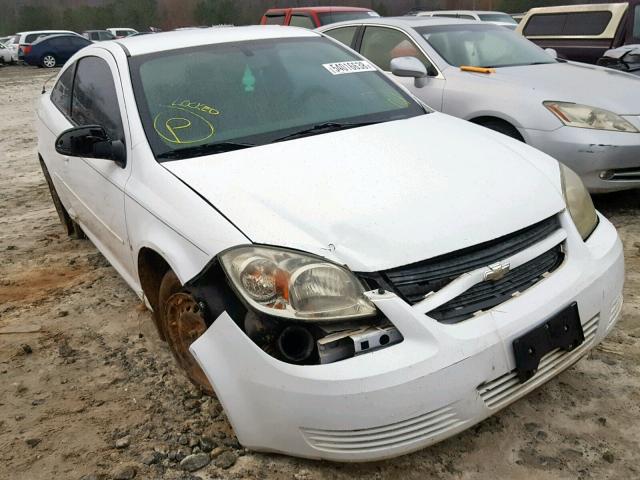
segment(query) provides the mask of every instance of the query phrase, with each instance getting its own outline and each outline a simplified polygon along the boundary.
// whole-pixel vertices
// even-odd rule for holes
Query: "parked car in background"
[[[108,31],[114,36],[118,39],[123,38],[125,38],[134,34],[139,33],[137,30],[129,28],[117,27],[111,27],[106,29]]]
[[[10,63],[15,63],[16,60],[17,62],[17,55],[13,54],[15,53],[2,43],[0,43],[0,62],[3,63],[9,64]]]
[[[91,41],[76,34],[72,35],[55,35],[47,36],[35,41],[31,46],[29,53],[23,58],[27,64],[41,67],[50,68],[62,65],[79,50],[91,44]]]
[[[640,43],[640,0],[631,0],[623,3],[614,3],[533,8],[525,16],[518,26],[516,31],[540,46],[556,50],[561,58],[594,64],[602,57],[607,50],[628,44]]]
[[[37,31],[30,31],[20,32],[15,35],[13,42],[17,47],[18,59],[21,60],[29,53],[33,42],[40,38],[52,35],[64,34],[80,36],[76,33],[71,31],[61,30],[39,30]]]
[[[453,10],[447,11],[424,11],[416,13],[416,16],[441,17],[480,21],[490,23],[508,28],[514,31],[517,26],[517,22],[513,19],[511,15],[502,12],[490,11]]]
[[[263,16],[260,23],[263,25],[287,25],[313,29],[325,25],[341,21],[363,18],[367,18],[380,17],[377,13],[371,9],[354,7],[342,7],[325,6],[321,7],[313,7],[279,8],[269,9]]]
[[[589,189],[595,193],[640,187],[640,78],[600,67],[560,61],[515,32],[490,24],[453,19],[418,17],[400,17],[352,21],[325,27],[318,30],[352,47],[391,75],[394,70],[393,61],[399,57],[415,57],[425,73],[417,79],[403,75],[393,77],[433,108],[487,127],[527,143],[563,162],[579,173]],[[396,73],[402,73],[397,64]]]
[[[107,30],[87,30],[82,33],[82,36],[87,39],[93,41],[103,41],[112,40],[116,38],[114,34]]]
[[[597,64],[605,67],[612,68],[637,75],[640,75],[640,44],[638,45],[628,45],[609,50],[598,60]]]
[[[623,248],[614,226],[596,211],[578,175],[543,153],[505,136],[430,110],[357,53],[317,33],[299,28],[256,26],[166,33],[89,45],[64,68],[52,90],[41,95],[37,111],[38,154],[55,206],[67,232],[85,233],[152,311],[158,328],[182,368],[196,385],[216,394],[241,444],[248,448],[337,461],[378,460],[412,452],[465,430],[520,398],[574,364],[607,336],[621,315],[624,274]]]

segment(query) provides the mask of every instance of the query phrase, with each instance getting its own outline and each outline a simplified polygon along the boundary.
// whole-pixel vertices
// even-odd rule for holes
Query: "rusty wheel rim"
[[[180,292],[170,296],[165,305],[167,333],[169,338],[172,351],[177,361],[191,380],[207,392],[212,393],[212,389],[204,373],[189,350],[189,346],[206,331],[207,327],[196,302],[190,294]]]

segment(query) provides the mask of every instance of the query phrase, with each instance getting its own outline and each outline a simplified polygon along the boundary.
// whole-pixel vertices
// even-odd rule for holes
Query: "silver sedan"
[[[525,142],[549,154],[578,172],[591,192],[604,192],[640,187],[640,77],[600,67],[556,59],[552,51],[543,50],[514,32],[489,24],[453,19],[400,17],[372,19],[339,23],[318,29],[327,35],[352,47],[394,78],[434,109],[477,123]]]

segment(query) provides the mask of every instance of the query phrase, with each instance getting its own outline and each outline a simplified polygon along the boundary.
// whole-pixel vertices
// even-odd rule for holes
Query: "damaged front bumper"
[[[567,260],[554,273],[522,294],[485,313],[454,325],[442,324],[419,312],[394,294],[368,292],[374,303],[400,331],[404,339],[400,344],[331,364],[302,366],[285,363],[270,356],[252,342],[226,312],[220,315],[204,334],[191,345],[191,351],[207,375],[223,406],[241,444],[255,450],[278,452],[302,457],[340,461],[370,461],[392,457],[417,450],[451,436],[484,419],[532,390],[574,363],[604,338],[620,315],[624,272],[622,248],[614,227],[604,217],[586,244],[574,233],[566,241]],[[516,379],[512,341],[574,301],[577,302],[585,336],[584,343],[571,352],[553,351],[542,359],[537,373],[523,384]]]
[[[525,129],[523,133],[528,144],[548,154],[569,167],[579,174],[588,190],[593,193],[601,193],[636,188],[640,188],[640,133],[615,132],[563,126],[551,132],[538,130]],[[629,117],[625,117],[638,128],[640,120]]]

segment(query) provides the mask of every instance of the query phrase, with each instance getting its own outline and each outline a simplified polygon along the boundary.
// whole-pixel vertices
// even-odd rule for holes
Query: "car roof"
[[[85,40],[84,37],[74,33],[65,33],[61,34],[57,34],[40,37],[33,42],[33,46],[34,45],[38,44],[44,41],[47,41],[54,38],[64,37],[68,37],[81,38]]]
[[[314,11],[319,13],[336,12],[369,11],[373,11],[368,8],[357,7],[339,6],[310,6],[308,7],[290,7],[274,8],[268,9],[266,13],[272,13],[285,11],[290,9],[292,12],[307,11]]]
[[[37,30],[29,31],[17,32],[16,35],[24,35],[46,33],[71,33],[75,34],[77,32],[72,32],[74,31],[59,29],[61,30]]]
[[[143,35],[111,41],[121,45],[127,50],[129,55],[133,56],[205,45],[256,40],[283,38],[310,37],[318,37],[317,33],[307,29],[275,25],[260,25],[256,26],[228,27],[213,27],[191,30],[162,32],[151,35]]]
[[[322,31],[331,29],[341,25],[360,24],[375,24],[414,28],[425,26],[440,25],[445,25],[468,24],[478,25],[479,21],[444,17],[412,16],[401,16],[399,17],[374,17],[333,23],[324,27],[321,27],[317,30]]]
[[[418,15],[422,13],[428,13],[432,14],[441,13],[447,13],[470,14],[502,14],[509,15],[505,13],[500,11],[494,11],[472,10],[436,10],[432,11],[422,11],[418,12]]]
[[[87,33],[102,32],[106,32],[109,30],[98,29],[94,29],[96,30],[86,30],[82,33]]]

